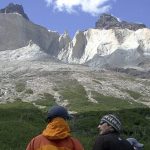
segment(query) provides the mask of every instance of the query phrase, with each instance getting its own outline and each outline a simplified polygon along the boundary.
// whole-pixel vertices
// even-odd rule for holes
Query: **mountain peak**
[[[95,28],[98,29],[112,29],[116,28],[125,29],[125,28],[130,30],[134,30],[135,31],[139,29],[146,28],[146,25],[143,24],[131,23],[124,21],[122,21],[116,17],[115,17],[110,14],[103,13],[105,14],[102,14],[96,23]]]
[[[0,9],[0,13],[18,13],[22,15],[25,19],[29,20],[28,16],[26,15],[22,6],[22,5],[11,3],[9,3],[8,6],[4,7],[6,8]]]

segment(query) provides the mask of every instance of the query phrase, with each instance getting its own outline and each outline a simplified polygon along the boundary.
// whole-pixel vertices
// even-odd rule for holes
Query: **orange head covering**
[[[55,118],[50,122],[49,123],[42,133],[44,136],[51,140],[62,139],[63,139],[70,136],[70,129],[68,123],[62,118],[60,117],[56,117],[58,118]]]

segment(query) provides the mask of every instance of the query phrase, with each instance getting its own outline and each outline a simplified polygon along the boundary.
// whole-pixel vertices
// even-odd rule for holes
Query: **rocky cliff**
[[[116,29],[114,28],[125,29],[133,30],[135,31],[139,29],[146,28],[146,25],[143,24],[131,23],[125,21],[121,21],[121,20],[109,14],[104,14],[106,13],[102,14],[96,23],[95,26],[96,29]]]
[[[59,35],[59,33],[54,31],[47,30],[47,29],[39,25],[35,24],[27,19],[26,17],[22,17],[23,11],[22,7],[23,6],[20,6],[11,4],[6,7],[6,8],[1,10],[1,12],[4,12],[5,11],[10,13],[0,13],[0,51],[8,50],[12,50],[27,46],[29,43],[29,41],[31,41],[40,47],[41,49],[42,50],[49,54],[53,56],[57,56],[60,50],[61,49],[67,45],[70,39],[69,34],[68,36],[64,35]],[[12,10],[15,10],[19,13],[11,13],[11,12],[15,12]],[[22,11],[18,11],[18,10],[22,10]],[[62,45],[62,42],[59,41],[63,41]],[[67,40],[64,39],[67,38]],[[66,43],[64,43],[64,42],[68,42]]]
[[[141,28],[137,30],[130,30],[127,28],[109,28],[111,29],[98,28],[89,29],[85,31],[77,31],[73,39],[71,40],[68,34],[59,35],[59,33],[49,30],[33,23],[18,13],[0,13],[0,92],[0,103],[12,102],[18,100],[30,102],[34,104],[35,106],[40,108],[45,106],[50,99],[58,104],[70,107],[72,103],[76,102],[80,105],[87,105],[91,106],[92,102],[101,106],[102,103],[99,97],[111,99],[112,97],[118,103],[119,101],[126,102],[132,105],[136,103],[141,103],[150,106],[150,80],[149,82],[150,74],[149,68],[150,64],[150,30],[147,28]],[[138,77],[137,78],[126,75],[118,72],[120,72],[131,74]],[[38,101],[44,103],[43,105],[39,105]],[[140,67],[141,71],[134,69]],[[130,65],[135,68],[129,69]],[[142,70],[145,66],[147,70]],[[79,65],[70,65],[73,63]],[[146,78],[148,79],[140,79],[142,78]],[[59,62],[56,58],[60,60]]]
[[[125,21],[121,21],[117,18],[108,14],[103,14],[100,18],[96,23],[96,28],[92,28],[85,31],[77,31],[72,41],[67,33],[65,33],[62,35],[54,31],[49,31],[45,28],[41,26],[35,24],[18,14],[14,13],[0,13],[0,51],[20,49],[29,45],[29,41],[33,41],[31,42],[40,47],[39,49],[47,53],[50,57],[54,57],[66,63],[85,64],[94,67],[104,67],[108,66],[115,67],[139,67],[148,66],[147,61],[150,57],[150,29],[143,24],[129,23]],[[16,4],[12,6],[16,8]]]
[[[75,36],[67,48],[68,49],[62,50],[59,54],[59,59],[69,63],[78,63],[82,64],[87,63],[92,66],[103,66],[107,64],[121,67],[123,66],[127,66],[131,65],[136,66],[140,63],[142,62],[150,56],[150,31],[148,28],[144,28],[135,31],[127,29],[108,29],[110,30],[102,29],[90,29],[86,31],[82,32],[77,32]]]
[[[4,14],[11,13],[17,13],[21,15],[26,19],[29,20],[28,16],[26,15],[22,6],[23,5],[13,4],[15,3],[10,3],[9,5],[2,9],[0,9],[0,13],[6,13]]]

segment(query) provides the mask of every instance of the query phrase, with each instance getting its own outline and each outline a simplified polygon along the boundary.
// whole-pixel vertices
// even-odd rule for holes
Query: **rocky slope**
[[[71,102],[70,99],[65,99],[65,94],[68,90],[72,91],[72,94],[77,92],[79,88],[83,90],[83,92],[80,96],[84,95],[88,104],[88,100],[93,103],[100,103],[94,98],[96,93],[101,95],[113,97],[118,98],[121,100],[130,101],[131,105],[133,101],[144,104],[150,106],[150,79],[145,79],[137,78],[122,73],[118,73],[111,71],[105,70],[101,70],[97,71],[85,66],[73,65],[63,64],[59,62],[49,61],[50,60],[44,61],[21,61],[17,60],[17,61],[6,62],[2,62],[0,68],[0,103],[13,102],[11,101],[20,100],[30,102],[36,104],[36,101],[43,100],[43,104],[46,98],[45,95],[50,96],[50,99],[54,99],[55,102],[61,105],[69,106]]]
[[[95,28],[77,32],[72,40],[67,33],[60,35],[56,32],[47,30],[46,28],[36,25],[18,13],[5,13],[1,12],[0,15],[0,90],[0,103],[13,102],[11,101],[20,100],[34,103],[36,106],[36,101],[44,101],[51,99],[62,105],[69,106],[71,102],[70,98],[66,98],[65,96],[69,90],[78,95],[78,90],[82,90],[80,97],[84,97],[85,102],[100,103],[95,97],[98,95],[108,96],[124,100],[132,104],[133,101],[150,106],[150,76],[149,69],[150,63],[149,59],[150,55],[150,29],[144,27],[146,26],[128,24],[133,27],[124,26],[118,27],[118,23],[114,17],[112,18],[117,24],[117,26],[112,28],[111,23],[109,28],[106,29],[105,26],[101,26],[101,20],[99,25]],[[105,20],[104,16],[108,17],[105,15],[101,18]],[[129,75],[131,74],[135,77]]]
[[[121,21],[117,18],[108,14],[103,14],[100,18],[96,23],[96,27],[92,29],[92,28],[85,31],[77,31],[72,41],[67,33],[60,35],[56,32],[52,31],[49,31],[45,28],[35,24],[30,21],[24,17],[22,17],[24,13],[23,9],[20,5],[16,5],[10,4],[9,6],[1,10],[0,17],[0,51],[8,50],[12,50],[24,47],[28,45],[30,40],[31,41],[41,48],[39,50],[46,52],[50,57],[54,57],[66,63],[85,64],[95,68],[109,67],[111,68],[122,67],[127,68],[131,67],[135,68],[139,67],[140,68],[150,66],[144,64],[148,62],[150,55],[150,29],[143,24],[129,23],[125,21]],[[17,11],[17,14],[13,10],[17,10],[15,9],[23,11]],[[8,12],[9,13],[3,13]]]
[[[70,40],[69,34],[68,36],[66,32],[64,35],[59,35],[59,33],[54,31],[47,30],[47,29],[41,26],[35,24],[30,21],[25,17],[23,17],[24,15],[23,9],[21,5],[17,5],[11,4],[5,8],[0,11],[0,51],[11,50],[12,50],[24,47],[28,45],[29,41],[31,41],[40,47],[40,49],[52,56],[57,56],[60,50],[66,46]],[[6,11],[7,12],[8,10],[8,13],[2,13]],[[23,11],[18,11],[18,10],[22,10]],[[18,13],[13,13],[16,12]]]

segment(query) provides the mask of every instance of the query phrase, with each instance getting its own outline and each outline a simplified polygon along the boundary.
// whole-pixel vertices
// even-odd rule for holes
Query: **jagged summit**
[[[149,65],[150,56],[150,29],[143,24],[128,23],[108,14],[103,14],[100,18],[96,23],[96,28],[91,28],[84,31],[77,31],[73,39],[71,40],[67,32],[61,35],[58,32],[49,30],[41,26],[37,25],[26,19],[21,15],[7,14],[7,12],[19,12],[17,11],[13,11],[9,8],[20,6],[23,12],[22,6],[13,4],[9,4],[9,6],[4,9],[0,10],[0,51],[2,51],[0,61],[6,60],[8,55],[13,60],[19,60],[26,59],[25,55],[30,56],[27,58],[33,58],[34,55],[39,59],[41,54],[43,60],[43,52],[50,56],[50,58],[53,57],[65,63],[74,64],[82,64],[87,65],[92,67],[90,68],[106,68],[107,66],[111,67],[120,68],[131,68],[149,69],[150,63]],[[39,49],[37,49],[32,45],[34,44],[39,46]],[[23,53],[24,49],[27,53]],[[32,48],[35,48],[32,53]],[[29,42],[30,47],[27,46]],[[30,48],[29,50],[25,48]]]
[[[11,3],[9,4],[7,5],[9,6],[4,7],[6,8],[0,9],[0,13],[18,13],[22,15],[25,19],[29,20],[28,16],[26,15],[22,6],[22,5]]]
[[[146,28],[146,25],[142,24],[130,23],[125,21],[121,21],[117,18],[109,14],[103,13],[105,14],[102,14],[96,23],[95,28],[98,29],[112,29],[116,28],[125,29],[133,30],[135,31],[139,29]]]

